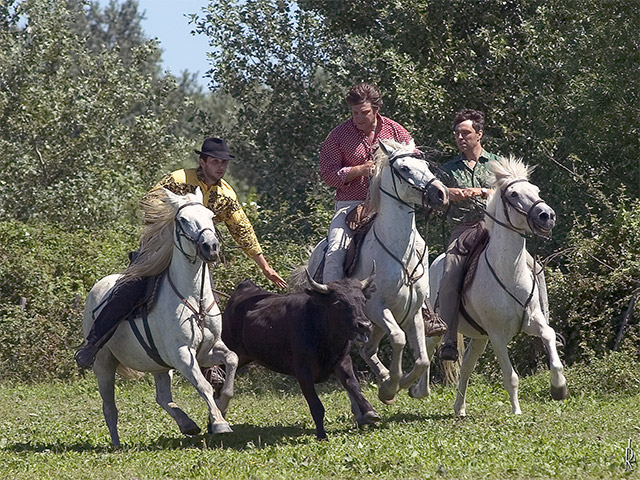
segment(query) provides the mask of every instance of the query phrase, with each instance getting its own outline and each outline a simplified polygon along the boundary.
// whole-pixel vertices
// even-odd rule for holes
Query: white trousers
[[[347,250],[351,242],[352,234],[346,223],[346,217],[356,206],[362,203],[362,201],[337,201],[335,207],[335,213],[330,225],[327,239],[328,243],[325,258],[325,262],[323,276],[323,283],[327,283],[339,280],[344,277],[344,264]]]

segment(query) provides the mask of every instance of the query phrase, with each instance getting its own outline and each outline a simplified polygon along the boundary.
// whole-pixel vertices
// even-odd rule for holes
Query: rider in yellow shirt
[[[267,278],[280,288],[286,288],[286,282],[267,262],[252,226],[230,185],[222,179],[226,171],[229,160],[236,158],[229,152],[225,140],[217,138],[207,138],[204,142],[201,150],[195,150],[199,157],[199,167],[195,168],[178,170],[164,177],[147,195],[153,195],[153,191],[164,188],[181,195],[195,192],[199,186],[203,193],[203,202],[215,215],[214,221],[218,223],[222,221],[226,224],[233,238],[246,254],[255,261]],[[87,369],[93,365],[96,353],[109,339],[122,319],[126,318],[131,312],[143,302],[148,285],[149,277],[130,279],[125,283],[116,284],[102,310],[96,318],[84,345],[75,354],[75,359],[80,368]]]

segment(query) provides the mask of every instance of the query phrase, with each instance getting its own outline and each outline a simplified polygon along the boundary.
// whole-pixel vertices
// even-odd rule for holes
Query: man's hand
[[[348,183],[359,177],[372,177],[375,173],[375,163],[372,161],[366,161],[365,163],[352,167],[351,168],[346,177],[345,182]]]
[[[277,286],[282,289],[287,289],[287,284],[285,280],[281,278],[279,274],[272,268],[269,266],[265,269],[263,269],[263,273],[267,279],[271,281]]]
[[[273,282],[274,284],[280,288],[285,289],[287,288],[287,284],[285,280],[269,265],[266,259],[263,254],[257,254],[252,258],[261,269],[266,278]]]
[[[482,188],[473,187],[471,188],[449,188],[449,198],[451,202],[460,202],[477,196],[479,197],[483,197]]]

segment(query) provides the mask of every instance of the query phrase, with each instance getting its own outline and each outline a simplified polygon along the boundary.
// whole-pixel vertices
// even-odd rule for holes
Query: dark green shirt
[[[442,170],[448,174],[446,181],[448,187],[455,188],[469,188],[474,187],[483,188],[489,188],[489,182],[492,177],[492,173],[488,167],[488,162],[492,160],[499,160],[501,157],[483,150],[478,161],[473,169],[470,168],[466,159],[462,153],[442,166]],[[481,202],[484,207],[486,200],[474,196],[474,200],[468,200],[460,202],[452,202],[449,211],[449,216],[455,225],[462,223],[472,223],[482,219],[484,215],[483,210],[476,204],[476,200]]]

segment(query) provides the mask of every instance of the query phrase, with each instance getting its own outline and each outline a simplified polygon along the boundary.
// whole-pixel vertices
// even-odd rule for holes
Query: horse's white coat
[[[204,329],[200,327],[196,316],[173,290],[164,275],[156,302],[147,315],[152,338],[163,361],[178,371],[193,384],[207,404],[213,433],[222,433],[232,431],[223,416],[233,392],[233,384],[238,357],[224,345],[221,339],[221,314],[217,304],[204,316]],[[153,373],[156,385],[156,400],[174,419],[184,434],[197,434],[200,428],[173,402],[171,391],[170,370],[158,364],[149,357],[134,335],[129,322],[121,322],[113,336],[98,353],[93,369],[97,377],[99,389],[103,400],[103,411],[113,444],[117,446],[120,442],[117,430],[117,411],[114,399],[115,373],[119,364],[134,370]],[[183,207],[176,216],[176,221],[181,221],[184,229],[193,239],[200,238],[197,246],[182,236],[181,243],[184,254],[176,245],[177,240],[174,232],[174,244],[169,273],[178,291],[197,311],[207,309],[214,299],[207,265],[199,256],[199,245],[205,244],[214,253],[218,247],[218,241],[214,233],[212,212],[202,205],[202,196],[189,195],[181,196],[165,191],[164,201],[171,203],[176,211],[182,205],[192,201],[200,204]],[[109,293],[120,275],[110,275],[97,282],[88,295],[85,308],[84,327],[85,336],[89,331],[94,320],[93,311]],[[207,367],[222,363],[226,364],[226,380],[217,404],[214,400],[212,387],[201,372],[200,367]],[[138,318],[134,321],[145,337],[142,320]],[[200,298],[201,290],[205,294]]]
[[[486,248],[486,256],[481,256],[473,282],[463,297],[464,306],[474,320],[487,332],[488,336],[484,336],[469,324],[461,314],[459,332],[469,339],[461,366],[457,396],[454,406],[455,413],[463,417],[466,412],[465,396],[469,378],[477,362],[490,340],[502,371],[504,385],[509,394],[513,413],[521,413],[518,397],[518,377],[510,361],[507,346],[520,331],[541,338],[549,354],[551,371],[551,393],[554,398],[561,399],[566,396],[566,383],[561,362],[557,352],[555,332],[548,324],[541,306],[540,294],[531,269],[532,260],[526,249],[526,241],[520,233],[548,233],[555,223],[555,212],[545,203],[539,203],[533,209],[528,222],[526,215],[509,206],[505,215],[503,195],[520,210],[527,212],[535,202],[540,200],[538,188],[527,181],[511,182],[516,179],[527,179],[527,170],[520,161],[511,159],[502,161],[508,167],[506,171],[498,165],[493,165],[502,173],[497,174],[496,191],[488,203],[486,223],[490,234],[490,240]],[[444,253],[434,261],[430,269],[431,299],[434,304],[442,277]],[[534,290],[523,319],[523,308],[502,288],[489,268],[488,261],[502,283],[523,305]],[[438,338],[428,340],[430,354],[434,353]],[[514,228],[507,228],[493,221],[491,217]],[[428,374],[420,380],[428,383]]]
[[[413,152],[413,147],[384,141],[378,157],[378,177],[380,188],[392,195],[380,193],[376,218],[362,245],[360,255],[354,276],[364,280],[371,272],[375,261],[377,290],[367,302],[365,312],[373,324],[373,331],[368,341],[361,349],[361,354],[376,376],[379,387],[378,397],[384,402],[391,404],[400,388],[408,388],[423,375],[429,366],[421,307],[429,291],[428,268],[428,253],[424,241],[416,229],[414,208],[423,203],[423,193],[427,193],[430,204],[439,208],[448,201],[448,192],[442,183],[436,180],[426,161],[413,157],[394,158],[401,154]],[[384,365],[378,356],[379,343],[385,336],[389,337],[393,353],[389,369]],[[415,362],[410,372],[404,373],[402,367],[402,355],[407,339],[413,351]],[[322,241],[314,250],[309,262],[309,271],[314,272],[321,261],[324,246]],[[428,395],[428,390],[417,390],[413,387],[409,392],[416,397]],[[406,271],[418,279],[410,282]],[[392,166],[387,164],[387,160],[391,160]],[[378,183],[373,181],[371,189]],[[391,254],[403,263],[396,261]]]

